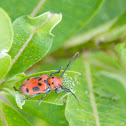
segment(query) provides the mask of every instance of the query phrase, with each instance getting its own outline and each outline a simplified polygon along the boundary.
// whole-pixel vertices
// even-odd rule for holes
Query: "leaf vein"
[[[2,121],[4,126],[8,126],[7,123],[6,119],[5,118],[4,114],[2,110],[2,106],[0,106],[0,110],[1,120]]]
[[[12,61],[7,73],[6,74],[9,72],[13,65],[20,56],[29,43],[33,37],[34,35],[38,30],[40,28],[49,21],[51,20],[54,15],[55,14],[50,13],[50,16],[47,20],[37,27],[35,29],[30,35],[28,39],[26,41],[22,47],[18,52]]]
[[[88,60],[88,53],[86,53],[82,56],[84,56],[85,66],[86,76],[89,89],[91,101],[92,106],[94,115],[95,116],[96,124],[98,126],[100,126],[100,123],[97,110],[96,106],[94,93],[93,90],[93,85],[91,76],[89,63]]]
[[[40,9],[44,3],[46,1],[44,0],[40,0],[40,1],[35,8],[30,15],[30,17],[34,17]]]

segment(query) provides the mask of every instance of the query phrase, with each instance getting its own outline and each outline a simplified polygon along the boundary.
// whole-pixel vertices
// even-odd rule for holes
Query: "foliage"
[[[125,78],[126,74],[126,52],[125,48],[126,32],[126,7],[125,9],[126,1],[124,0],[78,0],[80,1],[72,0],[65,1],[49,0],[38,0],[34,1],[30,0],[25,1],[23,0],[19,1],[15,0],[1,0],[0,3],[0,56],[0,118],[1,116],[0,126],[5,125],[11,126],[30,125],[37,126],[41,125],[48,126],[68,126],[66,125],[75,126],[126,126],[126,80]],[[80,56],[73,60],[68,69],[63,77],[64,86],[72,90],[79,100],[79,102],[70,94],[63,92],[55,94],[54,90],[47,96],[39,106],[37,104],[38,100],[44,95],[44,93],[38,96],[25,101],[22,99],[26,97],[19,92],[19,88],[23,81],[31,77],[34,77],[46,74],[50,75],[53,72],[58,70],[61,65],[65,68],[70,58],[76,51],[80,51]],[[60,74],[56,74],[56,76],[60,76]]]

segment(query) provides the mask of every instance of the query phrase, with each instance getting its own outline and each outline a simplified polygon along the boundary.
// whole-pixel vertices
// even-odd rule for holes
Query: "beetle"
[[[49,94],[51,90],[55,90],[55,94],[56,92],[57,94],[61,92],[62,91],[70,92],[75,98],[78,102],[79,101],[73,92],[69,89],[63,87],[63,82],[62,78],[64,74],[71,62],[74,58],[75,56],[79,55],[79,52],[76,52],[72,57],[66,67],[62,73],[60,77],[53,76],[53,74],[55,74],[60,73],[60,72],[62,68],[62,65],[58,71],[51,73],[50,77],[49,75],[42,75],[38,77],[33,77],[24,81],[20,87],[20,92],[25,95],[30,95],[32,96],[22,99],[24,100],[40,95],[41,93],[45,93],[45,95],[39,100],[38,104],[40,104],[43,99]]]

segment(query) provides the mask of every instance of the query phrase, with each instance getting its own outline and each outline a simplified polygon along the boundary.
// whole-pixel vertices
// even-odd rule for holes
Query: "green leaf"
[[[31,100],[26,101],[26,104],[24,105],[22,110],[19,109],[15,106],[17,106],[15,102],[15,99],[10,95],[6,95],[9,101],[9,104],[6,103],[6,105],[9,105],[11,109],[12,109],[17,112],[18,116],[22,116],[23,119],[22,122],[25,118],[26,122],[24,121],[25,124],[30,123],[31,125],[35,125],[39,124],[40,126],[40,124],[46,126],[46,125],[49,126],[53,126],[57,125],[64,126],[68,126],[68,123],[66,119],[65,120],[64,111],[65,105],[59,106],[55,105],[42,102],[42,104],[38,105],[37,106],[37,101],[29,101]],[[12,112],[12,116],[9,117],[10,120],[13,117],[15,117],[15,114],[14,116]],[[15,123],[18,123],[18,119],[17,122],[15,119]],[[39,123],[37,122],[35,121],[39,121]],[[4,98],[5,100],[5,97]],[[7,102],[7,99],[6,100]],[[6,116],[6,113],[5,114]]]
[[[1,84],[1,88],[7,88],[13,90],[14,90],[14,86],[15,87],[19,88],[21,84],[21,82],[20,82],[25,76],[25,74],[23,73],[19,74],[18,74],[14,76],[8,80],[2,85]]]
[[[116,56],[118,57],[119,56],[120,61],[121,59],[120,63],[121,62],[123,66],[123,69],[125,72],[126,68],[125,69],[126,61],[126,49],[125,48],[126,44],[124,43],[120,44],[119,43],[116,47],[115,45],[115,49],[117,53]]]
[[[11,58],[7,53],[9,50],[12,44],[13,40],[13,31],[10,19],[4,10],[0,8],[0,30],[1,28],[0,33],[0,80],[4,77],[9,68],[11,60]]]
[[[100,43],[101,42],[106,42],[112,40],[118,39],[118,37],[121,37],[117,34],[123,34],[125,31],[125,25],[120,28],[121,27],[116,28],[116,26],[119,24],[115,22],[118,22],[118,19],[121,19],[121,22],[124,21],[124,20],[120,18],[124,14],[126,10],[125,6],[126,2],[125,0],[119,0],[121,1],[116,0],[112,0],[108,2],[107,0],[102,0],[99,6],[95,12],[92,16],[83,26],[76,35],[70,38],[64,45],[65,48],[69,48],[72,47],[89,42],[90,45],[90,41],[92,41],[97,44],[96,45]],[[111,32],[111,28],[114,24],[115,25],[113,30]],[[106,32],[105,34],[104,36],[104,32]],[[110,28],[110,32],[109,30]],[[103,36],[102,34],[103,32]],[[100,37],[99,35],[100,33]],[[97,39],[94,39],[95,38]]]
[[[12,19],[14,19],[19,16],[26,14],[29,14],[30,16],[34,13],[34,15],[37,15],[49,10],[52,12],[59,13],[60,11],[63,15],[63,20],[59,26],[54,30],[54,34],[58,37],[54,38],[53,47],[51,48],[51,52],[57,49],[62,45],[64,44],[65,48],[71,47],[75,45],[86,43],[88,40],[92,40],[94,37],[98,38],[92,41],[98,42],[97,41],[97,40],[104,41],[100,36],[97,37],[101,32],[105,32],[109,30],[113,24],[115,24],[118,19],[120,19],[120,17],[126,11],[125,6],[125,0],[112,0],[108,2],[107,0],[92,0],[94,1],[86,0],[80,0],[77,2],[76,0],[68,1],[59,1],[55,0],[51,1],[52,0],[44,1],[34,1],[33,4],[28,4],[26,3],[31,3],[31,0],[26,1],[28,2],[22,1],[18,1],[18,5],[16,0],[12,2],[11,2],[7,0],[8,5],[5,6],[5,1],[2,1],[0,4],[10,15]],[[113,29],[112,33],[110,32],[108,32],[107,36],[109,36],[109,33],[112,34],[109,39],[111,40],[115,39],[119,37],[117,33],[115,36],[115,32],[120,33],[118,34],[123,34],[125,30],[123,26],[121,29]],[[73,11],[76,7],[76,11],[74,14]],[[24,8],[22,12],[20,8]],[[10,8],[12,7],[14,8],[13,10]],[[18,15],[15,15],[15,11],[16,13]],[[126,21],[121,19],[121,21]],[[7,6],[11,4],[11,6]],[[61,5],[63,6],[58,6]],[[107,39],[106,37],[105,40]]]
[[[17,18],[23,15],[30,15],[30,14],[35,8],[40,1],[41,0],[34,0],[36,1],[30,0],[26,0],[28,1],[22,0],[21,1],[15,0],[4,0],[6,1],[2,0],[1,0],[0,4],[0,8],[1,7],[7,12],[13,22],[16,18]],[[30,3],[32,4],[29,4]]]
[[[115,21],[119,19],[117,18],[121,18],[120,17],[126,10],[125,5],[124,5],[126,2],[125,0],[119,0],[121,1],[116,0],[112,0],[108,2],[109,1],[105,0],[101,2],[99,7],[96,12],[88,23],[86,24],[85,25],[81,30],[80,32],[84,32],[86,29],[86,31],[92,29],[96,28],[100,26],[105,26],[107,22],[109,23],[114,19]],[[100,27],[104,29],[100,29],[102,30],[96,32],[96,33],[99,32],[99,33],[105,30],[107,30],[106,28],[108,27]],[[112,25],[111,23],[110,27]],[[113,5],[115,6],[110,6]]]
[[[125,89],[126,91],[126,86],[124,82],[125,82],[125,78],[121,76],[117,73],[118,74],[115,74],[111,72],[101,71],[103,72],[98,72],[95,77],[97,78],[97,83],[101,84],[102,85],[107,89],[110,91],[108,92],[111,92],[116,95],[117,99],[121,99],[125,104],[126,105],[125,97],[126,93]]]
[[[18,74],[8,80],[2,85],[1,86],[0,88],[2,88],[0,89],[8,92],[14,97],[17,104],[20,109],[22,109],[22,107],[25,103],[26,102],[22,99],[26,97],[18,92],[20,91],[18,91],[20,86],[21,85],[20,81],[25,77],[25,75],[23,72],[22,74]],[[17,91],[15,91],[16,89]]]
[[[11,106],[6,104],[5,103],[0,101],[0,105],[2,114],[1,116],[4,118],[4,122],[2,119],[4,126],[5,124],[11,126],[16,126],[16,125],[20,126],[24,125],[31,126],[31,125],[28,120],[26,120],[21,114],[20,115],[18,111]],[[0,122],[2,123],[1,120]]]
[[[11,47],[13,40],[13,31],[10,18],[8,16],[4,10],[0,8],[0,30],[1,28],[0,33],[0,52],[8,52]]]
[[[92,72],[98,84],[103,85],[103,87],[104,87],[110,91],[108,92],[112,92],[115,95],[119,97],[123,102],[126,106],[125,96],[126,92],[125,76],[126,76],[125,66],[125,62],[122,61],[126,61],[124,60],[126,59],[122,60],[120,54],[118,54],[118,51],[116,55],[113,55],[113,54],[111,51],[109,55],[108,55],[102,52],[98,52],[91,55],[90,60],[93,67],[92,70]],[[123,48],[120,49],[124,50]],[[99,85],[96,86],[99,87]]]
[[[35,63],[37,62],[45,56],[51,47],[52,43],[53,36],[51,33],[52,29],[59,23],[62,17],[62,15],[60,14],[53,14],[49,12],[47,12],[35,18],[31,18],[27,16],[23,16],[15,20],[13,24],[14,30],[14,42],[11,49],[10,49],[9,53],[13,59],[11,65],[10,70],[7,76],[10,77],[18,73],[20,73],[24,71],[30,67]]]
[[[91,71],[93,70],[91,65],[90,62],[88,53],[86,53],[78,59],[72,67],[72,70],[79,71],[81,72],[81,75],[78,80],[80,81],[75,84],[74,89],[76,90],[75,94],[78,98],[80,102],[79,104],[76,102],[74,98],[69,95],[68,97],[68,101],[66,106],[65,113],[66,117],[69,122],[71,126],[82,125],[96,126],[101,125],[112,125],[117,126],[119,125],[124,126],[126,122],[125,117],[126,119],[126,109],[119,99],[117,99],[115,100],[105,95],[105,97],[99,97],[99,95],[95,93],[95,89],[96,85],[99,85],[100,88],[100,83],[98,82],[93,74],[95,74]],[[104,90],[107,90],[110,94],[114,95],[106,89]],[[107,80],[103,78],[103,82]]]
[[[77,0],[67,1],[62,1],[52,0],[54,1],[48,0],[50,1],[46,1],[43,6],[38,13],[39,14],[47,10],[49,10],[53,12],[61,12],[63,16],[63,21],[60,23],[58,28],[54,30],[54,34],[58,37],[54,38],[54,40],[53,45],[51,49],[52,52],[61,46],[70,38],[75,35],[77,31],[80,30],[87,21],[90,20],[90,19],[95,12],[99,6],[99,4],[102,2],[99,0],[91,0],[93,1],[87,0],[83,0],[75,1]],[[76,10],[74,13],[74,9],[76,8]],[[54,5],[55,7],[55,8],[53,7]],[[63,6],[58,6],[61,5]]]
[[[16,0],[10,3],[11,2],[7,0],[7,1],[8,5],[4,5],[7,2],[3,1],[0,4],[9,14],[12,19],[13,20],[22,15],[27,14],[31,15],[34,11],[35,9],[37,10],[35,14],[38,15],[47,11],[47,10],[56,13],[62,13],[63,17],[63,20],[59,25],[53,32],[54,33],[56,37],[54,39],[53,45],[51,49],[52,52],[58,48],[70,38],[89,20],[93,15],[99,6],[99,5],[101,2],[101,0],[91,0],[93,1],[87,0],[79,0],[78,2],[75,0],[70,1],[54,0],[50,0],[42,1],[45,3],[41,4],[43,2],[38,0],[31,3],[33,3],[34,4],[28,4],[32,2],[30,1],[32,0],[27,0],[27,2],[23,0],[24,1],[19,1]],[[37,5],[41,6],[39,10]],[[20,8],[24,8],[22,12]],[[74,14],[75,7],[76,9],[75,13]],[[10,8],[14,8],[13,10]],[[12,5],[10,6],[12,7],[8,6],[9,5]],[[61,5],[63,6],[58,6]],[[14,14],[16,13],[17,15]],[[15,6],[16,4],[16,8]],[[17,3],[18,2],[18,5]]]
[[[30,79],[29,78],[38,76],[47,74],[49,75],[53,72],[55,71],[45,71],[43,72],[42,72],[35,74],[27,76],[24,76],[24,74],[19,74],[10,79],[4,83],[1,87],[2,90],[9,91],[12,95],[16,97],[17,94],[19,97],[19,99],[17,100],[22,101],[23,99],[22,95],[21,97],[20,97],[17,92],[18,91],[14,91],[14,86],[16,90],[19,90],[20,87],[24,80],[25,81],[26,79]],[[68,88],[69,89],[74,89],[72,88],[76,85],[74,84],[79,74],[78,72],[68,71],[66,71],[63,77],[63,83],[64,87]],[[62,92],[58,94],[56,94],[54,90],[52,91],[50,91],[52,92],[48,94],[43,100],[43,101],[54,104],[62,105],[64,103],[61,100],[62,98],[66,96],[66,92]],[[39,101],[41,98],[45,93],[42,93],[42,94],[33,98],[32,98],[28,100],[35,100]],[[19,107],[23,108],[21,106],[25,103],[21,102],[20,103],[18,102]],[[54,75],[57,76],[61,76],[58,74]],[[29,96],[24,96],[27,97]],[[63,72],[62,70],[61,72]]]
[[[110,42],[115,41],[120,41],[124,39],[126,35],[126,12],[124,12],[118,19],[109,29],[109,30],[103,33],[99,34],[95,37],[93,38],[95,42],[99,42],[102,41],[102,43]]]
[[[35,116],[44,120],[49,124],[52,126],[57,126],[55,125],[60,126],[68,126],[68,123],[66,119],[65,118],[64,113],[65,105],[60,106],[58,105],[50,104],[42,102],[38,107],[37,102],[33,101],[35,102],[31,101],[26,101],[26,103],[23,107],[23,110],[33,115],[35,115]],[[33,104],[32,106],[30,105]]]
[[[0,81],[2,79],[8,70],[11,63],[11,57],[5,53],[4,54],[0,54]]]
[[[12,96],[14,96],[17,104],[20,109],[22,109],[22,107],[25,103],[25,101],[23,99],[26,97],[24,95],[19,93],[19,91],[14,91],[7,88],[4,88],[4,90],[9,92]]]

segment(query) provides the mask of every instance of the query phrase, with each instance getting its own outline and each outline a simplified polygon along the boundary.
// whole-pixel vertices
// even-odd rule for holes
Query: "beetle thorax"
[[[62,78],[60,77],[51,76],[48,80],[48,83],[51,89],[59,88],[63,85]]]

